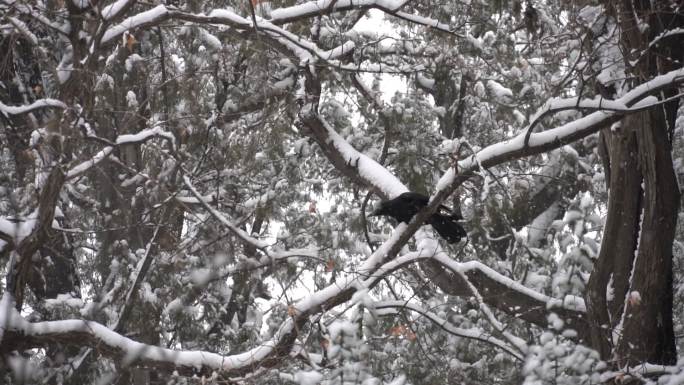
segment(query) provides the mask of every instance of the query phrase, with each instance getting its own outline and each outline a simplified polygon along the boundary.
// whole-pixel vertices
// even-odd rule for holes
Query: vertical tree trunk
[[[591,325],[591,345],[600,352],[603,359],[610,360],[619,367],[647,362],[659,364],[673,364],[677,360],[672,317],[672,250],[680,197],[671,155],[671,138],[678,102],[676,101],[624,118],[619,129],[604,132],[610,167],[609,193],[610,199],[601,250],[588,285],[587,297],[588,313]],[[684,3],[678,5],[663,1],[622,1],[606,4],[615,11],[622,31],[621,40],[623,52],[641,54],[639,60],[629,56],[625,57],[627,73],[641,82],[668,71],[681,63],[681,53],[675,52],[675,47],[682,47],[682,38],[675,37],[651,47],[650,42],[664,31],[684,25],[684,18],[676,12]]]

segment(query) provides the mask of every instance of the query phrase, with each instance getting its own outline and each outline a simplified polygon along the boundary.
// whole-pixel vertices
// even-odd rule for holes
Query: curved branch
[[[336,282],[290,306],[290,318],[286,319],[271,340],[263,342],[256,347],[242,353],[231,355],[224,355],[203,351],[181,351],[140,343],[126,337],[97,322],[82,320],[68,320],[37,322],[33,323],[26,321],[14,307],[12,296],[6,292],[0,302],[0,354],[45,346],[51,343],[59,343],[80,346],[88,346],[107,356],[123,359],[127,362],[171,372],[176,371],[185,375],[210,375],[214,372],[220,372],[222,376],[240,376],[250,372],[259,367],[270,367],[279,363],[290,351],[299,332],[312,315],[349,301],[354,293],[358,290],[375,286],[388,274],[408,264],[430,257],[431,251],[409,253],[381,265],[380,259],[371,257],[361,268],[366,276],[347,277],[341,282]],[[382,256],[392,244],[398,242],[398,237],[391,237],[378,251]]]
[[[397,308],[410,310],[423,316],[438,326],[447,333],[464,338],[477,340],[491,345],[504,351],[520,361],[524,359],[514,348],[510,346],[505,342],[491,335],[485,331],[479,328],[475,328],[465,329],[455,326],[448,321],[439,317],[438,315],[412,303],[401,301],[384,301],[373,304],[375,309],[393,309]]]
[[[28,105],[14,106],[9,106],[5,104],[0,101],[0,113],[7,115],[16,115],[28,113],[32,112],[39,109],[46,108],[67,109],[66,104],[59,100],[55,99],[46,98],[44,99],[40,99]]]

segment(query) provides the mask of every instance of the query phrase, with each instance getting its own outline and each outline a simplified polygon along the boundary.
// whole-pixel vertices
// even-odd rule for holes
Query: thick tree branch
[[[10,268],[7,286],[8,291],[13,294],[16,303],[17,309],[21,309],[23,303],[25,286],[31,278],[33,261],[33,256],[46,241],[51,230],[57,203],[59,198],[59,193],[65,181],[65,174],[59,166],[52,168],[47,178],[39,198],[39,206],[37,212],[37,220],[30,234],[20,241],[16,247],[16,251],[14,255],[14,264]]]

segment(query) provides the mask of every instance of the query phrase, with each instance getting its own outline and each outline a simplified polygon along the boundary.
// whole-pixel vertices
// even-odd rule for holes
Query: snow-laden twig
[[[135,143],[140,143],[145,141],[154,137],[161,137],[169,140],[175,150],[176,146],[175,138],[171,132],[165,131],[161,125],[156,125],[151,128],[146,129],[134,134],[127,134],[119,135],[114,142],[118,145],[130,144]]]
[[[243,230],[238,227],[222,213],[214,208],[209,203],[197,190],[192,183],[187,175],[183,175],[183,182],[190,192],[201,205],[216,219],[225,227],[247,244],[252,246],[264,253],[268,261],[272,261],[299,256],[310,257],[315,257],[318,251],[313,249],[274,250],[272,245],[253,237]]]
[[[663,32],[659,35],[653,38],[649,43],[648,47],[642,50],[639,56],[635,60],[631,61],[631,66],[636,67],[639,62],[645,57],[649,57],[647,55],[651,49],[657,45],[661,41],[669,37],[671,37],[684,34],[684,28],[673,28],[675,29],[668,30]]]
[[[344,174],[372,188],[381,196],[391,198],[408,190],[395,176],[384,167],[355,149],[343,138],[319,115],[310,112],[302,116],[302,120],[333,165]],[[578,298],[576,302],[581,304],[575,307],[564,307],[564,300],[551,298],[518,283],[483,265],[466,265],[461,268],[478,276],[482,273],[484,281],[478,284],[478,289],[509,290],[509,296],[503,301],[496,297],[484,298],[488,303],[500,310],[511,313],[518,312],[508,308],[511,302],[521,307],[519,311],[527,320],[538,324],[545,322],[547,309],[555,308],[565,311],[568,317],[581,317],[583,313],[583,302]],[[432,209],[436,210],[448,195],[444,194],[440,200],[432,200],[429,207],[415,216],[409,225],[401,224],[395,228],[392,239],[398,238],[399,242],[390,244],[386,243],[368,258],[366,262],[373,264],[372,259],[390,257],[399,253],[398,249],[405,243],[424,222]],[[443,256],[443,260],[451,260],[438,248],[435,256]],[[539,306],[541,309],[529,309],[522,306]]]
[[[626,114],[633,111],[628,112],[598,111],[573,121],[551,129],[536,133],[530,133],[528,140],[526,141],[527,132],[522,132],[518,135],[508,140],[490,145],[480,150],[477,154],[461,160],[458,164],[459,174],[452,166],[441,178],[437,184],[437,191],[433,199],[450,194],[478,168],[478,162],[484,167],[489,167],[523,157],[546,152],[587,136],[619,120]],[[641,109],[643,100],[643,106],[653,106],[655,102],[648,97],[664,89],[672,87],[684,82],[684,67],[659,76],[634,88],[615,101],[617,104]]]
[[[24,22],[14,17],[8,17],[9,22],[23,35],[29,40],[32,44],[37,45],[39,41],[36,35],[32,33]]]
[[[456,265],[449,263],[450,259],[443,259],[439,261],[443,263],[447,266],[465,282],[471,293],[478,303],[480,311],[484,314],[490,325],[510,343],[523,356],[527,351],[527,345],[524,340],[507,331],[505,326],[498,320],[486,302],[478,289],[469,279],[465,274],[463,270],[459,268],[460,263]]]
[[[37,21],[56,32],[62,35],[66,36],[69,32],[67,27],[61,24],[56,21],[53,21],[44,16],[42,12],[34,9],[26,3],[30,4],[33,2],[19,2],[15,0],[2,0],[3,3],[11,7],[15,10],[21,14],[28,16]]]
[[[215,371],[228,371],[243,368],[251,368],[254,363],[262,360],[273,351],[275,345],[273,341],[266,342],[244,353],[226,356],[206,351],[179,351],[141,343],[132,340],[94,321],[80,320],[68,320],[37,322],[33,323],[26,321],[14,308],[14,302],[9,293],[5,292],[0,302],[0,334],[3,346],[9,346],[21,339],[23,344],[34,344],[40,342],[54,341],[89,346],[93,347],[97,346],[98,350],[111,356],[124,357],[130,362],[138,361],[155,367],[172,369],[176,368],[183,369],[191,373],[196,369],[203,370],[206,374]],[[292,320],[288,320],[285,324],[291,324]]]
[[[650,100],[644,100],[640,103],[636,104],[630,107],[619,100],[613,100],[597,97],[593,99],[567,98],[554,98],[546,102],[543,107],[536,112],[531,118],[526,130],[525,143],[529,143],[529,139],[536,125],[540,123],[541,119],[554,113],[571,110],[608,111],[623,114],[628,114],[643,111],[674,100],[681,99],[682,93],[660,100],[654,97]]]
[[[72,168],[67,172],[66,179],[69,180],[77,177],[96,165],[109,156],[115,148],[111,146],[107,146],[98,152],[90,159],[83,162]]]
[[[67,105],[61,101],[56,99],[44,98],[27,105],[13,106],[9,106],[1,102],[0,103],[0,112],[7,116],[12,115],[17,115],[31,112],[39,109],[46,108],[50,108],[67,109]]]
[[[6,292],[0,301],[0,352],[4,352],[1,347],[10,348],[19,344],[23,346],[43,346],[49,342],[58,342],[83,346],[97,347],[98,351],[108,356],[123,357],[130,363],[134,362],[160,369],[171,370],[195,374],[200,373],[208,375],[216,371],[232,376],[246,373],[261,365],[267,360],[286,355],[303,322],[311,315],[331,308],[347,301],[359,289],[372,287],[381,281],[381,276],[371,272],[390,272],[408,264],[429,257],[430,252],[414,252],[399,257],[381,265],[378,258],[369,258],[377,264],[370,263],[364,264],[370,275],[348,276],[298,301],[290,306],[292,310],[291,317],[286,319],[272,338],[245,352],[231,355],[225,355],[204,351],[181,351],[140,343],[126,337],[94,321],[78,320],[69,320],[38,322],[32,323],[25,320],[14,308],[14,304],[10,294]],[[390,239],[386,243],[397,242],[398,236]]]
[[[118,24],[108,28],[104,33],[100,41],[101,45],[111,43],[128,31],[140,28],[145,28],[158,25],[167,20],[174,19],[203,24],[214,24],[227,26],[239,31],[255,31],[257,36],[269,38],[275,43],[275,47],[285,51],[289,55],[295,55],[303,63],[313,64],[317,60],[339,70],[354,72],[386,73],[409,74],[424,70],[423,66],[408,66],[396,68],[378,65],[357,65],[345,63],[336,59],[352,52],[356,45],[351,41],[346,41],[342,45],[326,51],[320,49],[316,44],[286,30],[272,23],[272,21],[256,17],[252,20],[247,19],[228,9],[218,9],[211,11],[208,15],[185,12],[172,7],[158,5],[152,9],[130,16]],[[373,2],[377,7],[381,8],[377,3]]]
[[[262,251],[267,253],[268,243],[255,238],[251,236],[245,231],[238,227],[222,213],[211,206],[196,189],[187,175],[183,175],[183,181],[185,185],[191,193],[208,212],[224,226],[236,235],[244,242]]]
[[[116,18],[125,12],[136,0],[118,0],[102,8],[101,15],[104,20],[112,20]]]
[[[394,1],[388,0],[320,0],[316,1],[311,1],[296,5],[277,9],[271,11],[271,17],[269,21],[274,24],[281,25],[309,18],[340,12],[344,12],[354,10],[363,10],[376,9],[381,11],[388,15],[436,30],[448,34],[463,37],[446,24],[434,19],[405,12],[401,10],[409,1],[405,0]]]
[[[175,137],[170,132],[164,131],[160,125],[157,125],[151,128],[143,130],[135,134],[126,134],[120,135],[113,141],[117,146],[121,145],[141,143],[146,141],[155,137],[160,137],[169,141],[173,149],[176,150]],[[114,146],[107,146],[98,152],[89,159],[75,166],[68,171],[66,175],[66,180],[69,180],[78,177],[111,155],[114,149]]]
[[[406,309],[417,313],[423,316],[435,324],[448,333],[459,337],[476,340],[493,345],[514,357],[517,360],[521,361],[525,358],[506,342],[495,337],[479,327],[475,327],[467,329],[461,328],[454,325],[447,320],[440,317],[433,312],[427,310],[417,304],[403,301],[382,301],[374,304],[374,310],[391,309]],[[383,315],[383,311],[378,311],[378,314]]]

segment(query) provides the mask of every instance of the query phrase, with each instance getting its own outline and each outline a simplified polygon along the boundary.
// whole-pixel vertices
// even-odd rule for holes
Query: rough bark
[[[615,130],[605,129],[603,133],[608,145],[611,168],[608,214],[604,228],[601,249],[588,284],[587,294],[588,316],[590,323],[591,345],[599,351],[604,358],[610,357],[612,349],[612,340],[611,331],[619,321],[622,313],[622,306],[627,290],[633,257],[638,235],[638,224],[640,211],[641,177],[634,171],[638,169],[636,135],[630,122],[635,118],[631,116],[624,119],[623,126]],[[610,302],[606,296],[607,290],[612,290],[615,299]]]
[[[672,249],[680,197],[671,156],[671,133],[678,104],[676,100],[641,113],[624,118],[618,130],[603,133],[607,150],[604,165],[608,166],[610,197],[606,224],[600,253],[590,280],[587,295],[587,303],[592,346],[600,352],[603,359],[612,360],[618,367],[646,362],[658,364],[672,364],[677,361],[672,316]],[[625,1],[605,2],[609,8],[618,18],[622,32],[620,40],[625,52],[628,71],[640,82],[677,67],[681,60],[681,37],[676,36],[651,47],[649,43],[664,31],[684,25],[684,16],[677,12],[684,5],[661,1]],[[673,91],[663,91],[663,97],[671,96]],[[642,22],[647,22],[648,29],[639,28]],[[613,291],[612,301],[607,295],[607,291]]]

